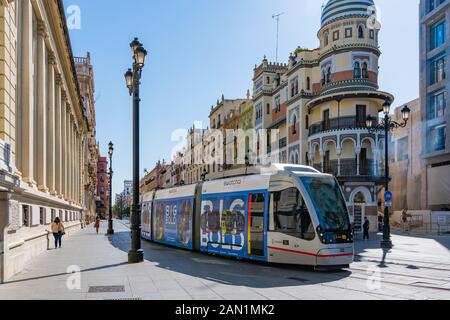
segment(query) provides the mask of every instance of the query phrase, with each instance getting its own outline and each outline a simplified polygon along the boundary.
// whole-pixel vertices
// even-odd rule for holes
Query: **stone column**
[[[373,176],[377,177],[378,175],[378,162],[379,152],[376,148],[373,152],[373,163],[374,161],[373,170]]]
[[[78,165],[79,167],[78,158],[77,146],[78,144],[78,133],[77,135],[78,130],[76,124],[74,124],[74,146],[73,144],[74,151],[73,156],[74,154],[74,198],[76,203],[78,203]]]
[[[63,115],[64,113],[62,109],[64,106],[64,102],[62,101],[61,82],[61,75],[57,73],[55,81],[56,85],[55,100],[55,147],[55,177],[56,191],[58,196],[62,198],[63,191],[62,180],[62,161],[63,135],[62,131],[63,121]]]
[[[75,187],[76,193],[76,203],[78,204],[80,203],[79,198],[79,168],[80,164],[79,159],[79,146],[78,148],[79,142],[79,134],[77,129],[75,132],[75,146],[74,144],[75,152],[74,151],[75,159],[75,183],[76,189]]]
[[[33,75],[34,71],[33,41],[33,9],[30,0],[23,0],[21,5],[22,25],[22,38],[21,59],[19,62],[18,72],[21,72],[21,92],[22,118],[17,120],[21,122],[22,137],[21,149],[21,162],[19,166],[24,181],[31,186],[36,186],[34,166],[34,146],[35,142],[34,129],[34,90]]]
[[[75,135],[76,135],[75,122],[74,116],[72,114],[71,133],[72,137],[70,147],[71,145],[71,152],[70,156],[71,166],[71,187],[72,193],[71,191],[72,198],[72,202],[76,202],[76,182],[75,169],[76,165],[75,142],[76,144]]]
[[[70,202],[71,198],[71,170],[70,172],[71,166],[70,155],[71,151],[70,147],[71,139],[71,106],[69,103],[67,106],[66,125],[67,123],[66,136],[66,156],[65,154],[66,160],[66,182],[67,194],[67,198]]]
[[[46,43],[45,45],[46,32],[44,23],[40,22],[38,24],[37,51],[37,83],[38,87],[37,98],[37,152],[37,179],[39,191],[48,192],[47,183],[47,114],[46,110],[47,98],[47,76],[46,71],[47,67],[46,58]]]
[[[337,148],[336,150],[337,158],[337,176],[340,177],[341,175],[341,158],[342,150],[341,148]]]
[[[64,90],[62,93],[62,99],[63,103],[61,107],[62,117],[61,123],[62,123],[61,130],[62,128],[62,141],[61,148],[62,168],[61,172],[62,186],[62,191],[63,199],[67,200],[68,196],[67,179],[68,179],[67,172],[67,151],[68,141],[67,137],[68,123],[68,108],[66,92]]]
[[[355,150],[357,163],[356,164],[356,175],[359,176],[360,174],[360,156],[361,150],[362,149],[358,148]]]
[[[323,149],[320,149],[320,154],[321,166],[321,170],[323,174],[325,168],[324,165],[324,161],[325,153]]]
[[[68,135],[69,133],[68,142],[68,155],[67,153],[68,161],[68,188],[69,200],[73,202],[73,128],[72,115],[73,114],[69,113],[69,118]]]
[[[48,88],[47,123],[47,175],[48,187],[51,194],[55,196],[57,195],[56,186],[56,177],[55,173],[56,161],[56,148],[55,144],[56,126],[56,116],[55,107],[56,95],[55,90],[56,92],[55,69],[56,59],[54,53],[49,53],[48,58]]]

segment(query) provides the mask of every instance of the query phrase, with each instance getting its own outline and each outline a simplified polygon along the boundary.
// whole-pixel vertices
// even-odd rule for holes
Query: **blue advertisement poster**
[[[245,257],[247,248],[246,239],[245,235],[247,230],[246,221],[247,194],[228,194],[224,195],[218,195],[204,196],[202,199],[201,222],[201,251],[233,256]]]
[[[192,249],[192,231],[193,209],[194,198],[181,198],[175,199],[159,200],[155,201],[154,212],[154,241],[183,248]]]

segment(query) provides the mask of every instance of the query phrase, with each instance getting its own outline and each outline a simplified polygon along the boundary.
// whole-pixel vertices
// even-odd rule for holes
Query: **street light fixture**
[[[141,46],[140,46],[136,48],[135,53],[135,58],[134,56],[137,66],[138,64],[139,68],[143,68],[145,64],[145,59],[147,55],[147,51]]]
[[[143,46],[142,45],[138,39],[139,38],[134,38],[134,40],[132,41],[130,45],[132,53],[132,57],[136,56],[135,55],[136,50],[139,46]]]
[[[125,75],[126,83],[127,88],[130,90],[132,89],[133,83],[133,73],[131,69],[128,69],[128,70]]]
[[[113,175],[112,166],[112,158],[114,149],[113,144],[111,141],[109,144],[109,148],[108,153],[110,162],[109,175],[109,213],[108,226],[107,235],[113,235],[114,233],[113,225],[112,210],[112,179]]]
[[[147,54],[147,52],[136,37],[130,44],[132,55],[134,60],[132,68],[125,73],[125,81],[130,94],[133,98],[133,203],[131,209],[130,227],[131,231],[131,248],[128,254],[128,263],[136,263],[143,262],[144,258],[144,253],[141,247],[141,209],[139,201],[139,145],[139,110],[140,96],[139,98],[140,81]]]
[[[411,110],[405,105],[401,111],[402,113],[403,123],[399,123],[392,120],[389,113],[390,113],[391,101],[386,101],[383,105],[384,119],[378,124],[374,123],[377,119],[369,115],[366,121],[367,126],[370,132],[374,132],[384,130],[385,134],[385,192],[387,193],[389,190],[389,182],[390,178],[389,167],[389,151],[388,147],[389,143],[389,133],[395,129],[400,128],[404,128],[407,124],[410,117]],[[393,246],[390,235],[390,230],[389,207],[387,206],[385,201],[384,219],[383,234],[383,239],[381,245],[382,248],[387,249],[391,249]]]

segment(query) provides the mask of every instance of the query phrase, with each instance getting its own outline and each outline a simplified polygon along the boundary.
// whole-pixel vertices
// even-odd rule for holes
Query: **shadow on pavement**
[[[8,281],[1,283],[0,282],[0,286],[9,284],[25,282],[30,281],[43,279],[56,277],[61,276],[66,276],[69,274],[66,272],[63,273],[55,274],[41,276],[30,278],[16,280]],[[124,262],[123,263],[119,263],[110,265],[106,265],[93,268],[83,269],[79,272],[82,273],[89,272],[93,271],[102,270],[118,267],[123,265],[127,265],[129,263]]]
[[[322,271],[314,271],[312,267],[288,265],[279,265],[256,262],[212,255],[175,248],[154,243],[142,239],[142,248],[144,251],[144,258],[158,267],[164,269],[195,277],[204,279],[227,285],[252,287],[257,288],[270,288],[274,287],[308,285],[336,281],[350,276],[351,272],[346,270]],[[130,232],[121,232],[109,237],[110,243],[115,247],[125,252],[129,252],[131,240]]]

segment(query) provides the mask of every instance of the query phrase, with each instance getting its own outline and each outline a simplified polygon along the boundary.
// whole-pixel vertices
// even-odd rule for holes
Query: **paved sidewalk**
[[[34,259],[26,269],[7,283],[0,285],[0,299],[174,299],[178,300],[245,299],[256,300],[279,299],[355,299],[450,299],[450,237],[422,238],[393,235],[395,247],[389,254],[379,249],[379,236],[367,242],[357,242],[355,246],[358,254],[350,269],[337,272],[315,272],[309,268],[294,266],[277,266],[239,261],[180,250],[142,241],[146,259],[144,263],[131,265],[127,264],[127,253],[131,243],[127,221],[114,221],[116,235],[109,237],[105,236],[107,224],[103,222],[100,235],[96,235],[92,225],[64,240],[62,249],[51,250]],[[70,266],[78,266],[81,270],[80,288],[71,290],[66,283],[74,276],[67,273]],[[374,281],[373,270],[380,270],[380,281]],[[102,290],[123,292],[93,292]]]

